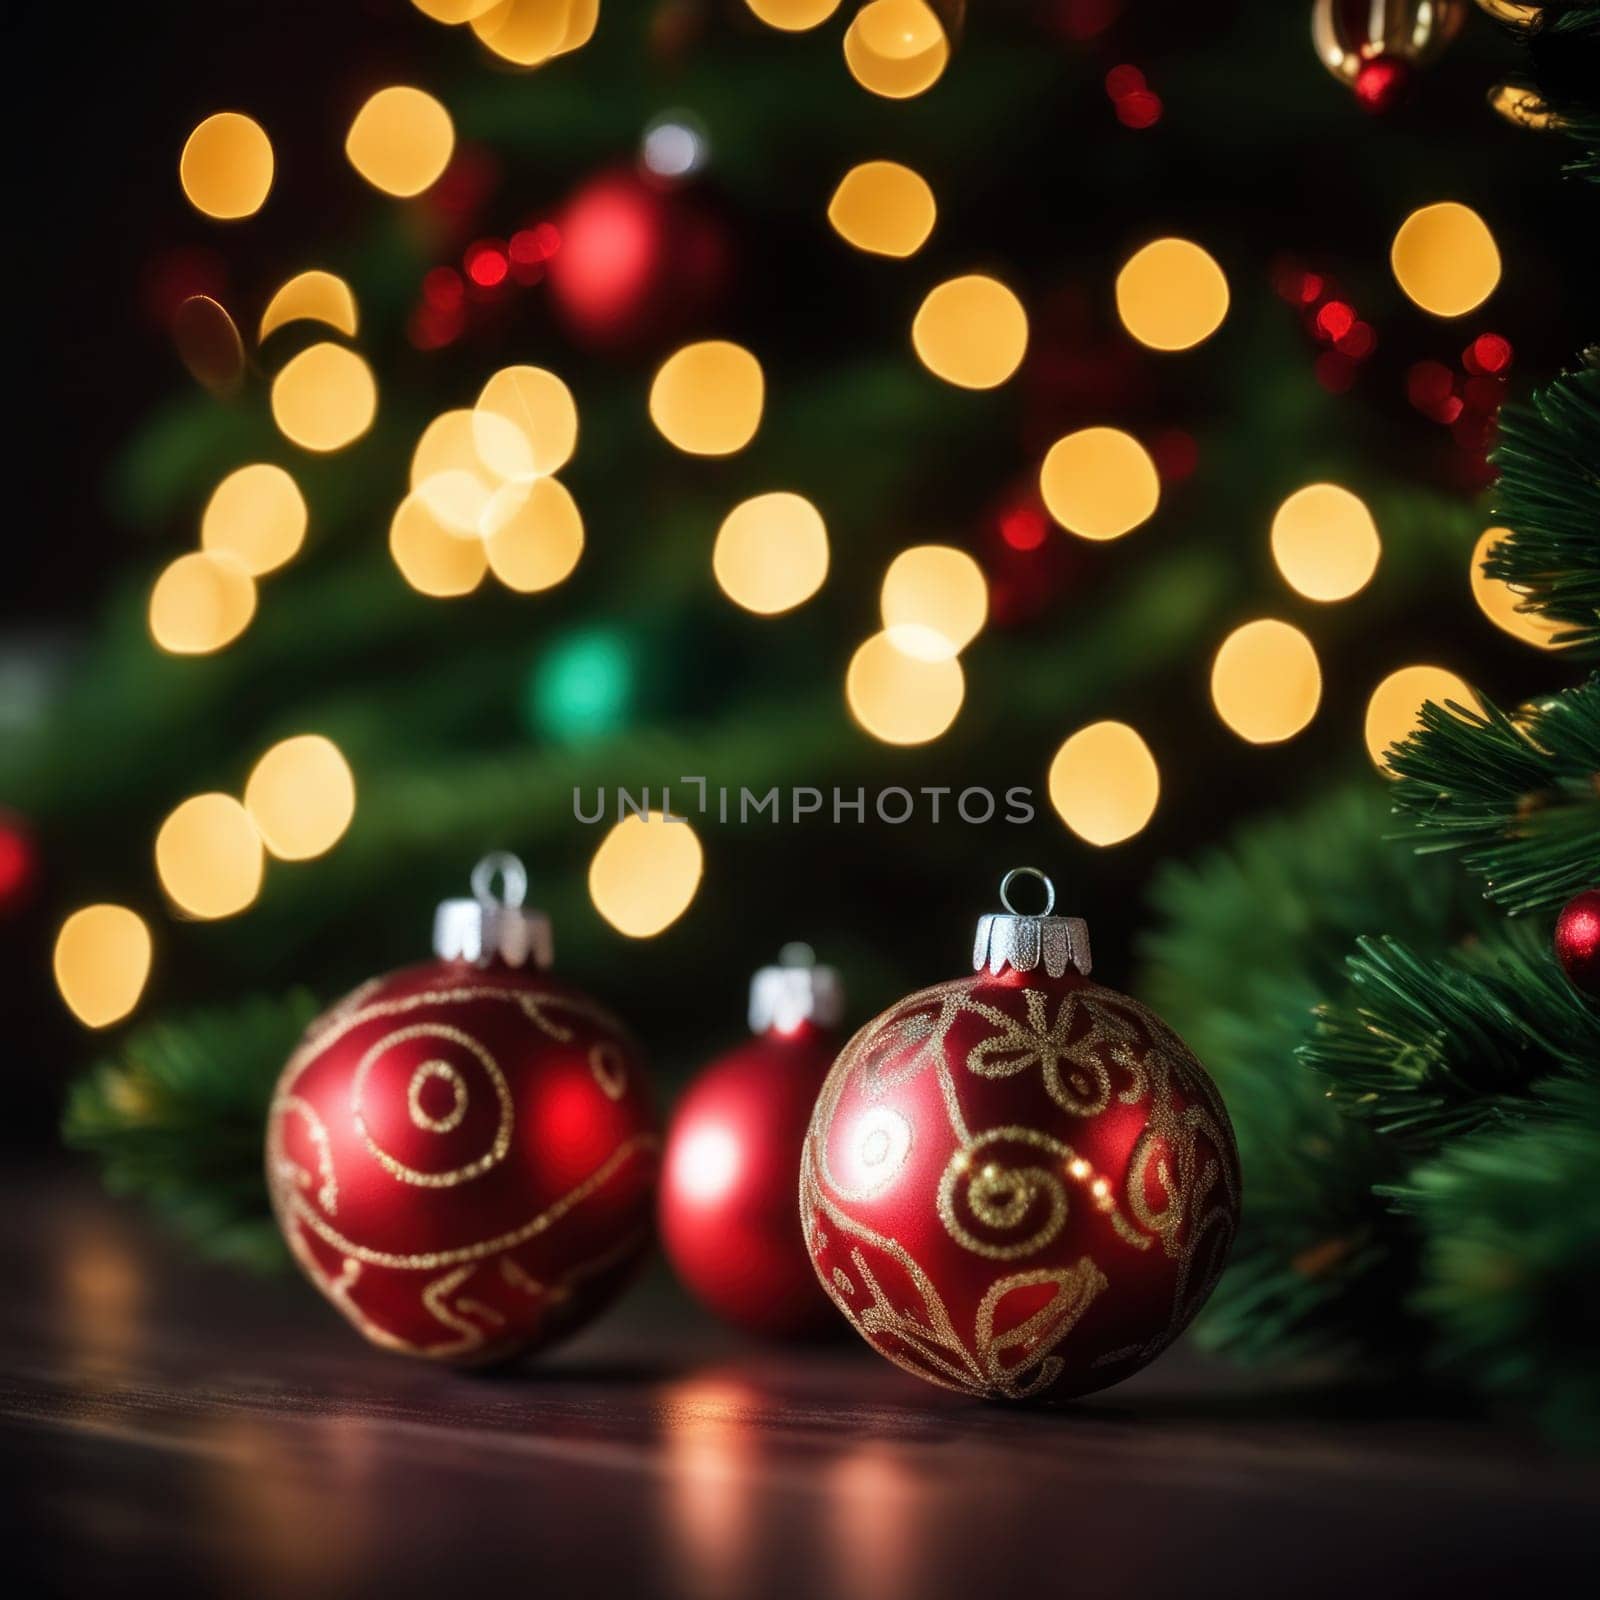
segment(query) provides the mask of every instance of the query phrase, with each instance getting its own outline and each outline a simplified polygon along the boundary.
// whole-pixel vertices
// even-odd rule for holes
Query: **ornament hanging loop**
[[[1056,891],[1052,879],[1042,870],[1028,866],[1010,869],[1001,880],[999,895],[1003,906],[1011,916],[1049,917],[1053,912],[1056,902]],[[1043,910],[1036,912],[1023,912],[1013,904],[1009,896],[1009,888],[1018,877],[1031,877],[1038,880],[1043,887],[1046,898]]]
[[[473,868],[470,880],[473,896],[486,911],[503,907],[516,910],[524,905],[528,884],[527,872],[521,858],[508,851],[493,851],[481,858]],[[495,875],[500,877],[502,892],[499,898],[493,893]]]

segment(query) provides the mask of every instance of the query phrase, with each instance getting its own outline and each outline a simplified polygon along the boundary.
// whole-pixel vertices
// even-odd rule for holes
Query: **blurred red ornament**
[[[1311,25],[1314,48],[1328,71],[1352,89],[1360,106],[1369,111],[1382,114],[1402,98],[1414,79],[1417,69],[1433,59],[1459,32],[1466,16],[1466,0],[1314,0]]]
[[[1054,889],[1041,916],[1007,913],[981,919],[971,976],[915,993],[873,1020],[850,1041],[827,1079],[805,1143],[800,1210],[815,1270],[839,1310],[881,1355],[934,1384],[989,1398],[1069,1397],[1105,1387],[1140,1369],[1172,1342],[1204,1303],[1227,1257],[1239,1214],[1239,1168],[1231,1126],[1216,1089],[1186,1046],[1147,1007],[1088,980],[1087,930],[1079,919],[1051,916]]]
[[[578,340],[598,349],[618,349],[666,339],[696,320],[719,293],[727,274],[728,247],[722,226],[680,190],[654,188],[632,172],[611,172],[592,178],[573,195],[553,224],[559,242],[548,255],[546,271],[556,310]]]
[[[755,1036],[715,1060],[690,1084],[671,1121],[664,1155],[658,1226],[665,1250],[684,1285],[715,1314],[750,1331],[776,1337],[806,1336],[833,1327],[833,1315],[812,1271],[795,1213],[801,1147],[817,1095],[842,1042],[836,1030],[841,1007],[837,975],[829,968],[805,964],[785,951],[786,964],[761,970],[752,983],[750,1019]]]
[[[474,874],[475,899],[444,902],[435,923],[436,960],[363,984],[312,1024],[279,1081],[268,1116],[267,1177],[278,1222],[306,1275],[370,1341],[385,1348],[460,1364],[490,1361],[548,1344],[594,1317],[628,1277],[648,1243],[660,1147],[638,1048],[619,1023],[584,994],[547,976],[550,926],[542,916],[520,909],[525,877],[514,857],[488,857]],[[504,877],[504,904],[489,893],[497,870]]]
[[[31,835],[20,817],[13,813],[0,810],[0,916],[5,916],[17,910],[25,903],[37,875],[37,856]]]
[[[1579,894],[1567,904],[1558,917],[1554,939],[1555,954],[1564,973],[1573,986],[1590,998],[1600,999],[1600,889],[1593,889]]]

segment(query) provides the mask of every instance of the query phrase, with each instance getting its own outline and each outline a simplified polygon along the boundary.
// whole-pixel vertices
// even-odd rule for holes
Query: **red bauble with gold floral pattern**
[[[489,1362],[546,1345],[590,1320],[626,1281],[650,1241],[659,1142],[639,1050],[622,1026],[593,1000],[539,970],[548,959],[548,923],[520,908],[520,865],[506,857],[506,901],[492,900],[480,874],[477,900],[445,902],[435,928],[441,958],[364,984],[313,1023],[279,1080],[268,1117],[267,1173],[274,1209],[293,1254],[314,1284],[373,1344],[419,1356],[460,1363]]]
[[[1147,1364],[1177,1337],[1205,1301],[1225,1261],[1238,1222],[1240,1182],[1235,1140],[1219,1093],[1186,1045],[1146,1006],[1089,980],[1087,929],[1077,918],[1018,915],[1009,910],[980,921],[974,975],[915,993],[857,1032],[836,1061],[815,1110],[801,1165],[801,1218],[813,1265],[837,1307],[878,1353],[930,1382],[983,1397],[1064,1399],[1111,1385]]]

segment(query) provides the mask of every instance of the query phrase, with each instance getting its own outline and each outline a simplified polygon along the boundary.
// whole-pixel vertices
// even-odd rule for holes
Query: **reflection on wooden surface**
[[[798,1352],[740,1342],[697,1316],[659,1271],[585,1337],[529,1370],[474,1377],[368,1350],[295,1278],[264,1282],[192,1264],[137,1217],[72,1182],[11,1178],[0,1228],[0,1446],[9,1475],[7,1548],[54,1593],[146,1592],[288,1596],[454,1594],[500,1578],[547,1595],[728,1597],[819,1594],[853,1600],[1048,1593],[1143,1596],[1165,1591],[1341,1595],[1362,1582],[1386,1592],[1480,1592],[1492,1582],[1526,1587],[1588,1549],[1600,1472],[1471,1418],[1424,1414],[1395,1391],[1318,1391],[1210,1369],[1180,1351],[1114,1392],[1056,1414],[985,1407],[915,1382],[849,1341]]]

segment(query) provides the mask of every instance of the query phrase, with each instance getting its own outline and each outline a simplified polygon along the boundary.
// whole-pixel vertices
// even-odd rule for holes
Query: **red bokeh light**
[[[442,348],[459,337],[464,327],[464,313],[460,304],[447,308],[423,302],[413,309],[407,325],[407,337],[415,348],[426,351]]]
[[[1377,114],[1385,112],[1403,97],[1410,85],[1412,77],[1411,70],[1405,62],[1386,56],[1379,56],[1368,61],[1359,69],[1353,85],[1355,97],[1364,110]]]
[[[1056,14],[1060,30],[1066,37],[1075,41],[1085,41],[1102,33],[1116,21],[1122,9],[1122,0],[1060,0]]]
[[[1136,91],[1117,99],[1115,106],[1117,117],[1126,126],[1133,129],[1143,129],[1152,126],[1160,120],[1163,112],[1163,103],[1155,93],[1147,91]]]
[[[480,241],[469,248],[464,257],[464,263],[467,275],[474,284],[481,288],[490,289],[496,288],[504,282],[509,272],[509,262],[503,246],[498,241]]]
[[[1335,342],[1336,350],[1358,361],[1368,358],[1377,346],[1376,332],[1370,323],[1357,320]]]
[[[1347,356],[1331,349],[1323,352],[1318,356],[1314,370],[1318,382],[1331,393],[1342,393],[1348,390],[1354,382],[1357,371],[1357,363]]]
[[[1407,393],[1410,403],[1424,414],[1440,421],[1453,421],[1460,410],[1460,400],[1454,394],[1454,377],[1449,368],[1437,361],[1425,360],[1413,364],[1407,375]],[[1454,401],[1454,412],[1447,417],[1444,413]]]
[[[1347,335],[1356,323],[1356,313],[1349,304],[1338,300],[1330,300],[1321,306],[1316,314],[1314,327],[1318,336],[1329,342],[1336,343]]]
[[[1141,70],[1132,64],[1120,64],[1107,71],[1104,82],[1106,93],[1114,102],[1129,95],[1146,89],[1146,80]]]
[[[1160,478],[1167,483],[1178,483],[1191,476],[1198,466],[1198,446],[1192,435],[1180,428],[1166,428],[1149,441],[1150,452]]]
[[[447,311],[459,308],[463,303],[465,291],[460,275],[451,267],[441,266],[427,272],[422,281],[422,296],[427,304],[440,310]]]
[[[0,812],[0,915],[9,912],[20,904],[34,877],[36,864],[34,849],[30,838],[18,819]]]
[[[1510,342],[1502,336],[1494,333],[1480,334],[1469,346],[1462,356],[1464,366],[1468,372],[1478,374],[1497,374],[1506,371],[1511,364],[1513,352]]]
[[[1038,549],[1048,536],[1049,526],[1048,519],[1041,508],[1030,505],[1021,505],[1013,508],[1002,514],[999,520],[1000,533],[1006,544],[1015,550],[1024,552]]]

